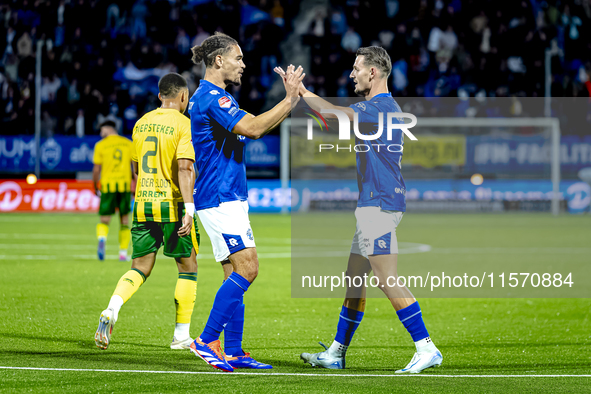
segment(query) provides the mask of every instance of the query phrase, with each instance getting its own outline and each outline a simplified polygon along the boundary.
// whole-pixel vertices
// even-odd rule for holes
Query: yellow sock
[[[124,303],[128,301],[131,297],[139,288],[146,280],[145,275],[141,271],[132,268],[132,269],[128,271],[121,277],[113,294],[121,297]]]
[[[109,226],[108,225],[103,223],[99,223],[96,228],[97,238],[107,238],[109,230]]]
[[[120,245],[119,249],[122,250],[127,250],[129,245],[131,236],[129,227],[125,225],[121,225],[119,232],[119,245]]]
[[[176,323],[190,323],[193,310],[196,298],[197,282],[197,273],[193,272],[179,273],[175,293]]]

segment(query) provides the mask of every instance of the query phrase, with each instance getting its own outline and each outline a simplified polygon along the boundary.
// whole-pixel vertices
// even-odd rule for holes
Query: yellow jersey
[[[195,160],[195,154],[191,139],[191,131],[190,120],[177,110],[159,108],[144,115],[135,125],[133,131],[133,144],[132,159],[138,163],[138,176],[133,216],[133,221],[144,222],[150,221],[161,222],[175,222],[179,220],[179,214],[183,208],[183,200],[179,185],[178,172],[178,159],[186,159]]]
[[[109,135],[96,143],[94,148],[93,163],[97,165],[101,165],[100,188],[102,193],[125,192],[130,192],[131,188],[132,175],[131,170],[131,161],[132,141],[124,137],[117,135]]]

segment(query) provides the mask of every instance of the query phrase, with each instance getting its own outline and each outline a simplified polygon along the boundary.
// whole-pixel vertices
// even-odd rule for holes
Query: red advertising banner
[[[0,212],[54,212],[58,211],[71,212],[97,212],[98,210],[100,199],[95,195],[92,181],[61,180],[40,180],[30,186],[25,180],[0,180]]]

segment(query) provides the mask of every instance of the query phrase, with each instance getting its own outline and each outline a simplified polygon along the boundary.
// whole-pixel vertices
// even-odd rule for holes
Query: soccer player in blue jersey
[[[405,195],[406,187],[400,171],[402,149],[383,149],[379,151],[375,147],[367,152],[356,152],[359,198],[355,214],[357,223],[348,263],[347,274],[351,278],[372,272],[379,280],[379,286],[389,299],[399,318],[410,334],[416,346],[416,352],[410,363],[396,373],[417,373],[427,368],[440,365],[442,361],[441,354],[432,341],[423,322],[421,310],[418,303],[407,287],[388,287],[387,280],[388,276],[397,277],[397,262],[398,252],[396,229],[406,209]],[[387,82],[391,69],[391,60],[387,52],[381,47],[372,46],[359,49],[350,77],[355,82],[355,93],[366,100],[347,107],[338,107],[306,90],[304,84],[300,85],[300,94],[314,110],[335,109],[343,111],[351,121],[357,113],[359,123],[366,124],[359,131],[364,134],[375,134],[378,129],[380,112],[385,117],[387,113],[402,112],[399,106],[388,91]],[[301,358],[310,365],[334,369],[345,369],[345,354],[353,336],[363,317],[366,303],[366,292],[364,287],[348,287],[340,315],[335,340],[325,351],[318,353],[302,353]],[[392,140],[388,141],[386,131],[370,144],[403,144],[403,132],[396,128],[392,133]],[[276,72],[285,78],[287,74],[277,67]],[[365,142],[357,138],[356,144]]]
[[[202,334],[191,345],[192,352],[216,368],[231,372],[235,368],[270,369],[270,365],[258,362],[242,350],[242,341],[245,307],[243,301],[244,294],[258,275],[258,261],[253,234],[248,215],[248,194],[244,159],[246,138],[257,139],[262,137],[280,124],[289,114],[299,99],[298,90],[304,75],[300,66],[297,70],[291,65],[284,81],[287,96],[272,109],[258,116],[254,116],[239,108],[238,103],[225,89],[230,85],[240,85],[245,66],[242,51],[236,40],[222,33],[217,33],[192,49],[194,64],[205,61],[206,73],[189,103],[189,114],[191,118],[192,138],[196,153],[196,163],[198,174],[195,186],[194,199],[198,215],[211,240],[216,261],[221,262],[225,275],[225,281],[217,292],[209,318]],[[224,354],[221,349],[219,338],[222,330],[225,334]]]

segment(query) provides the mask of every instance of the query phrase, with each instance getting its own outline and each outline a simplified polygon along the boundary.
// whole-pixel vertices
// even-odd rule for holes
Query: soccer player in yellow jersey
[[[118,208],[120,219],[119,242],[119,261],[128,261],[127,252],[130,240],[129,219],[129,214],[131,207],[131,185],[132,181],[131,160],[132,141],[122,136],[118,135],[115,123],[107,120],[100,125],[100,134],[102,138],[94,147],[93,168],[93,181],[96,194],[100,196],[100,204],[99,208],[100,222],[97,226],[98,250],[98,259],[102,261],[105,257],[106,242],[111,218]]]
[[[95,337],[96,346],[107,350],[113,328],[122,305],[134,294],[151,274],[159,248],[164,245],[164,255],[175,258],[179,273],[175,292],[176,324],[171,349],[189,348],[192,341],[189,334],[190,323],[196,297],[197,275],[197,265],[196,256],[198,252],[199,234],[194,216],[195,210],[192,193],[195,180],[194,164],[195,154],[191,139],[190,120],[183,115],[189,100],[189,93],[186,80],[179,74],[171,73],[162,77],[159,82],[159,97],[162,102],[161,107],[144,115],[136,124],[133,131],[133,148],[131,157],[134,169],[138,175],[131,233],[133,242],[132,268],[121,277],[106,309],[101,314]]]

